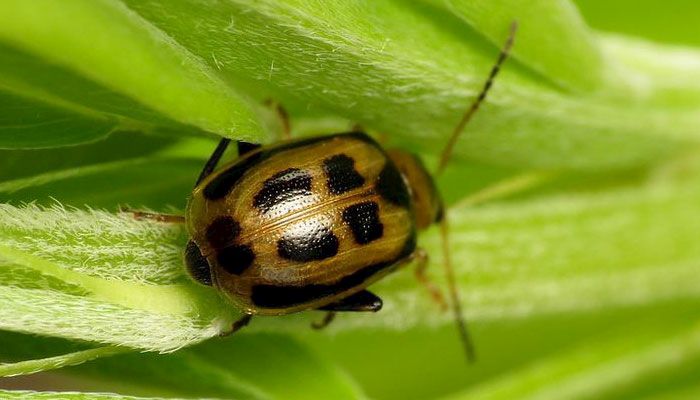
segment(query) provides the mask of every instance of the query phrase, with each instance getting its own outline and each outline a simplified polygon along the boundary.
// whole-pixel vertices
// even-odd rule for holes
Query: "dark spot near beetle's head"
[[[410,207],[410,195],[405,182],[401,174],[394,164],[394,163],[388,160],[380,173],[375,186],[378,193],[386,200],[393,204],[406,208]]]
[[[250,246],[242,245],[233,245],[224,248],[217,251],[217,262],[220,267],[230,274],[241,275],[245,270],[251,266],[256,256]]]
[[[263,151],[251,153],[248,157],[243,158],[240,162],[234,164],[222,171],[216,172],[216,176],[206,185],[203,191],[204,197],[209,200],[218,200],[223,198],[231,192],[237,183],[245,173],[264,159],[266,155]]]
[[[240,225],[230,216],[222,216],[217,218],[207,227],[206,236],[208,243],[215,248],[220,248],[231,244],[240,233]]]

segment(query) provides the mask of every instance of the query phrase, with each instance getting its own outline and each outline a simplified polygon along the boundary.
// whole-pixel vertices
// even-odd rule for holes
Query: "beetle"
[[[417,275],[438,302],[442,302],[440,292],[427,281],[424,274],[427,258],[425,252],[417,247],[417,233],[437,223],[441,224],[447,277],[453,310],[468,359],[474,359],[474,350],[461,312],[458,293],[449,258],[447,239],[447,223],[442,200],[431,175],[417,156],[398,149],[386,150],[363,131],[355,131],[324,136],[284,141],[268,146],[237,141],[239,158],[216,168],[231,140],[223,138],[203,168],[188,203],[184,220],[190,237],[185,252],[185,263],[190,276],[201,284],[214,287],[245,315],[232,325],[231,333],[245,326],[254,315],[281,315],[307,310],[321,310],[329,312],[318,328],[330,323],[336,312],[359,311],[378,311],[382,306],[382,300],[367,289],[373,283],[408,263],[417,262]],[[508,38],[481,91],[452,133],[440,160],[438,174],[446,166],[457,138],[485,98],[512,45],[517,25],[514,21]],[[287,132],[289,126],[284,111],[278,108]]]

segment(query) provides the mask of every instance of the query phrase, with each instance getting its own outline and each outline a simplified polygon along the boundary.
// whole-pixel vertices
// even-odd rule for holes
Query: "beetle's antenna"
[[[441,223],[441,233],[443,252],[443,263],[446,271],[446,275],[455,319],[459,335],[465,350],[467,361],[473,363],[476,359],[475,349],[471,337],[467,328],[467,324],[462,311],[459,293],[453,268],[451,262],[449,240],[449,229],[447,216],[443,216]]]
[[[442,153],[440,161],[437,169],[436,174],[440,174],[446,166],[452,154],[454,146],[459,136],[463,131],[486,97],[493,84],[495,78],[504,62],[507,58],[513,45],[515,36],[518,26],[517,21],[513,21],[510,26],[510,30],[509,35],[504,45],[501,50],[498,58],[496,62],[493,66],[487,79],[481,91],[476,99],[472,103],[462,117],[462,118],[453,131]]]
[[[205,178],[211,174],[220,160],[228,146],[231,140],[227,138],[222,138],[203,168],[195,184],[195,187],[201,183]]]

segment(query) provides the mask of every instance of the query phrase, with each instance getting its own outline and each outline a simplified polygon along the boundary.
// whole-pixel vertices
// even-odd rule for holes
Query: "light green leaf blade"
[[[214,292],[195,285],[182,275],[181,250],[185,240],[179,227],[159,227],[136,220],[128,213],[117,216],[104,212],[76,211],[76,215],[60,208],[42,211],[34,206],[25,207],[40,214],[25,214],[23,219],[12,206],[3,205],[1,212],[4,216],[0,235],[3,243],[0,252],[6,280],[0,288],[2,328],[160,351],[169,351],[212,337],[229,325],[232,316]],[[143,252],[126,241],[130,238],[153,247]],[[96,228],[101,232],[90,239],[84,234]],[[44,286],[36,287],[38,282],[45,282]],[[125,230],[124,222],[132,227]],[[45,230],[59,228],[51,233]],[[56,245],[63,249],[57,252]]]
[[[655,0],[618,0],[613,3],[605,0],[576,0],[576,4],[584,18],[594,29],[607,32],[616,32],[647,39],[662,43],[673,43],[699,46],[700,42],[700,27],[695,22],[700,9],[698,2],[683,0],[668,0],[662,4]]]
[[[215,4],[204,10],[195,2],[184,0],[169,3],[167,11],[153,0],[128,2],[130,7],[211,65],[218,65],[222,78],[262,97],[272,97],[302,113],[306,108],[328,110],[401,139],[404,144],[420,146],[424,153],[439,151],[443,143],[435,137],[446,137],[482,84],[498,53],[497,46],[485,42],[484,35],[475,33],[460,21],[445,21],[443,13],[412,2],[390,1],[359,3],[334,2],[330,9],[308,0],[281,3],[269,1],[251,2],[242,0]],[[483,162],[515,166],[547,166],[586,169],[609,169],[650,164],[677,151],[684,145],[697,143],[698,101],[683,110],[655,105],[656,86],[637,86],[639,76],[652,83],[663,76],[620,66],[614,54],[605,54],[603,65],[604,87],[586,95],[556,89],[524,65],[507,63],[489,100],[456,148],[457,156]],[[558,21],[559,26],[578,26],[582,24],[571,7],[567,8],[570,20]],[[692,98],[700,89],[689,80],[679,90]],[[529,26],[528,31],[536,37],[547,36],[549,24],[541,27]],[[203,24],[218,34],[216,42],[196,28]],[[659,57],[667,68],[679,73],[685,67]],[[700,52],[685,48],[686,59],[700,60]],[[525,40],[521,47],[535,48],[536,41]],[[573,31],[566,37],[586,43],[592,39],[573,37]],[[597,50],[601,52],[603,40],[595,37]],[[654,56],[653,50],[636,48],[650,57]],[[184,16],[175,21],[171,15]],[[264,46],[269,41],[279,45]]]
[[[24,375],[28,375],[44,371],[78,365],[98,358],[131,351],[132,349],[115,347],[103,347],[73,352],[51,357],[46,357],[38,359],[26,360],[10,363],[0,363],[0,377],[8,377]]]
[[[5,71],[1,82],[15,93],[26,97],[57,98],[63,103],[91,110],[100,117],[118,121],[121,128],[137,126],[152,129],[172,121],[225,135],[257,140],[263,136],[255,114],[246,99],[220,80],[216,73],[166,35],[132,12],[119,1],[102,0],[98,1],[79,1],[59,6],[51,1],[4,3],[0,8],[0,40],[5,58],[14,61],[2,67]],[[21,67],[29,65],[39,79],[30,78]],[[67,85],[66,77],[78,85]],[[46,146],[37,140],[37,147]],[[63,144],[76,143],[77,139]]]
[[[693,318],[699,302],[695,300],[659,303],[652,306],[640,306],[583,312],[540,315],[516,319],[471,320],[469,325],[477,345],[477,363],[466,364],[455,329],[452,325],[437,327],[420,326],[406,331],[386,331],[373,329],[342,331],[331,337],[310,335],[304,339],[328,358],[336,362],[355,377],[371,398],[391,399],[420,398],[440,398],[451,395],[457,395],[484,387],[498,388],[509,379],[526,375],[532,365],[552,359],[568,360],[566,356],[580,353],[583,348],[600,356],[602,363],[607,350],[611,350],[610,359],[632,355],[636,346],[642,351],[654,340],[672,339],[696,322]],[[619,381],[592,378],[587,384],[598,387],[601,393],[597,398],[638,398],[655,391],[659,392],[691,385],[696,381],[694,371],[700,361],[690,356],[687,362],[677,362],[655,369],[654,365],[636,367],[640,369],[648,368],[644,379],[625,380],[623,371],[611,371],[611,376],[622,377]],[[556,388],[560,375],[552,374],[548,380],[546,374],[541,374],[542,388]],[[577,370],[583,375],[598,368],[599,364],[593,362]],[[614,343],[624,342],[626,337],[627,344],[618,349],[601,345],[614,338]],[[622,390],[613,392],[607,389],[611,381]],[[366,353],[375,356],[370,364],[366,361]],[[401,374],[385,374],[398,369]],[[653,338],[646,333],[653,332]]]
[[[205,8],[195,1],[178,0],[163,7],[159,1],[106,1],[76,4],[53,13],[52,3],[8,3],[4,13],[9,21],[0,36],[10,46],[45,57],[172,120],[182,122],[222,134],[252,140],[266,140],[253,122],[254,118],[232,87],[259,100],[273,97],[302,114],[307,109],[335,113],[405,140],[430,152],[438,152],[441,142],[427,138],[445,137],[482,84],[497,52],[497,46],[487,39],[508,28],[497,26],[512,15],[505,13],[491,13],[456,2],[455,10],[469,21],[477,33],[458,20],[444,21],[444,10],[398,0],[353,4],[335,1],[332,8],[322,7],[310,0],[299,0],[291,3],[238,1],[214,3]],[[592,37],[569,2],[540,4],[541,9],[554,13],[543,25],[532,22],[523,29],[524,41],[516,43],[516,52],[525,56],[525,64],[507,63],[488,102],[457,146],[457,156],[484,162],[515,166],[547,166],[586,169],[622,168],[652,163],[698,141],[698,87],[691,78],[674,87],[674,93],[691,100],[682,110],[656,100],[667,93],[666,87],[653,83],[668,76],[683,76],[686,64],[664,56],[663,49],[633,45],[630,56],[661,60],[662,70],[640,69],[619,61],[617,54],[605,51],[606,38]],[[562,72],[552,78],[587,86],[582,77],[602,75],[600,89],[584,94],[555,89],[538,71],[558,69]],[[87,45],[87,37],[126,46],[120,51],[136,55],[143,65],[136,74],[126,58],[116,59],[111,47]],[[571,60],[540,57],[543,38],[550,38],[547,48],[579,43]],[[510,2],[499,8],[526,15],[524,23],[534,18],[535,11]],[[693,49],[682,49],[683,59],[698,62],[700,55]],[[587,65],[586,73],[573,74],[571,66]],[[138,125],[149,119],[142,114],[130,116]],[[18,25],[30,27],[19,33]]]
[[[446,8],[464,21],[474,26],[476,30],[487,36],[494,46],[502,46],[505,28],[515,21],[518,25],[518,45],[513,51],[513,57],[539,73],[546,79],[573,91],[594,91],[605,84],[604,67],[604,59],[598,42],[571,2],[565,1],[549,1],[509,2],[505,7],[502,2],[453,0],[430,0],[436,6]]]
[[[456,395],[444,399],[541,399],[634,398],[634,390],[647,385],[651,387],[662,382],[654,382],[667,371],[682,374],[684,369],[691,370],[700,364],[700,330],[697,323],[689,323],[684,327],[655,327],[647,322],[646,324],[633,323],[631,327],[614,330],[603,337],[595,337],[590,341],[563,353],[547,357],[523,369]],[[639,331],[635,334],[630,334],[630,329]]]
[[[146,398],[142,397],[125,396],[117,394],[107,393],[93,393],[71,392],[47,392],[25,391],[20,391],[0,390],[0,396],[5,399],[22,400],[27,399],[31,400],[36,399],[59,400],[94,400],[142,400],[149,399],[154,400],[160,398],[150,397]],[[176,398],[167,398],[169,399],[176,400]]]
[[[175,140],[163,137],[121,132],[97,143],[66,148],[0,151],[0,201],[18,204],[24,202],[50,206],[59,203],[70,206],[100,208],[117,211],[118,206],[155,209],[172,213],[172,207],[184,209],[186,198],[205,160],[206,155],[216,144],[214,140],[202,138]]]
[[[17,96],[3,91],[0,84],[0,106],[3,112],[0,116],[0,148],[32,148],[49,147],[87,142],[103,138],[116,128],[119,122],[114,119],[90,113],[64,109]]]
[[[214,340],[174,354],[165,356],[143,355],[129,355],[100,360],[93,365],[76,368],[76,373],[90,377],[118,377],[126,383],[170,390],[174,393],[186,393],[192,397],[213,396],[225,398],[258,399],[301,399],[314,398],[353,399],[364,397],[354,382],[336,366],[317,356],[308,345],[302,344],[288,336],[264,334],[243,334],[224,340]],[[284,373],[272,366],[284,366]]]
[[[347,374],[314,352],[311,347],[285,335],[251,334],[243,333],[234,337],[221,338],[168,355],[144,354],[135,352],[100,359],[91,363],[64,369],[60,373],[87,380],[111,381],[108,391],[140,396],[184,396],[196,398],[277,399],[331,398],[336,399],[352,399],[363,398],[362,392]],[[0,357],[14,361],[43,356],[48,352],[74,352],[69,354],[84,354],[98,350],[92,349],[75,352],[77,346],[56,339],[28,340],[28,336],[5,333],[0,339],[9,346],[0,350]],[[283,374],[271,365],[284,366]]]

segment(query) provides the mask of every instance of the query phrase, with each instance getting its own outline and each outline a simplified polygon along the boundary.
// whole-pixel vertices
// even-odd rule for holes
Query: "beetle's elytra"
[[[447,229],[442,202],[432,177],[417,157],[401,150],[385,150],[364,132],[349,132],[318,137],[286,141],[266,147],[244,142],[237,142],[239,158],[215,169],[230,141],[223,138],[201,173],[188,204],[185,220],[190,236],[185,252],[185,262],[192,278],[202,284],[216,287],[224,297],[246,314],[232,326],[232,332],[247,324],[253,315],[280,315],[311,309],[329,311],[323,324],[330,322],[337,311],[379,311],[382,301],[365,288],[413,259],[418,262],[417,275],[437,300],[442,299],[422,274],[426,264],[425,253],[416,247],[417,232],[442,220],[444,249],[447,249]],[[453,132],[443,152],[437,172],[446,165],[457,138],[485,98],[513,43],[516,26],[513,22],[509,36],[482,89]],[[469,359],[473,359],[473,349],[461,313],[457,289],[449,260],[449,253],[445,250],[445,264],[455,318]],[[134,213],[142,217],[153,217],[165,221],[182,221],[181,217]],[[278,110],[288,132],[286,113]]]
[[[350,299],[367,301],[373,304],[354,304],[360,309],[377,309],[381,303],[377,298],[366,293],[354,296],[413,256],[416,246],[416,231],[436,221],[441,214],[441,202],[427,172],[418,159],[398,151],[387,153],[365,133],[353,132],[287,142],[269,147],[260,147],[243,153],[239,159],[220,168],[217,172],[205,177],[194,190],[187,209],[187,225],[192,241],[188,247],[188,264],[192,276],[202,283],[215,285],[232,303],[249,314],[277,315],[318,308],[334,311],[338,306],[348,310]],[[407,180],[416,175],[420,180]],[[424,207],[416,207],[418,199]]]

